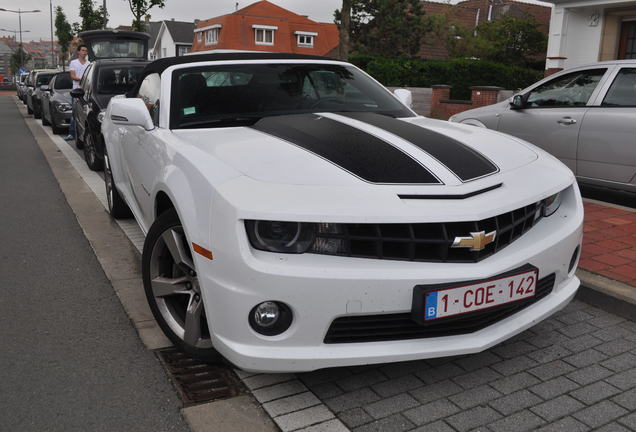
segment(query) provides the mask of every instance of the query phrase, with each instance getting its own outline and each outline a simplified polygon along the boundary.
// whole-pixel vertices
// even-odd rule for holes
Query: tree
[[[142,17],[146,15],[150,9],[157,5],[160,9],[161,8],[165,7],[165,0],[127,0],[131,11],[133,15],[132,30],[144,32],[146,30]]]
[[[420,0],[356,0],[352,2],[351,15],[351,37],[357,50],[363,52],[389,57],[394,57],[398,55],[406,55],[413,56],[418,53],[423,36],[430,30],[430,24],[425,18],[425,14]]]
[[[351,13],[352,3],[356,0],[342,0],[342,9],[334,11],[335,21],[339,29],[339,60],[347,61],[349,56],[349,52],[351,25]]]
[[[506,15],[496,20],[480,24],[475,30],[476,36],[472,37],[464,31],[464,35],[457,39],[452,54],[457,57],[472,57],[489,60],[511,65],[528,66],[536,62],[538,57],[545,54],[547,43],[547,35],[539,28],[540,24],[531,16],[522,18]]]
[[[22,45],[19,45],[18,49],[15,50],[11,55],[10,59],[10,63],[11,75],[15,75],[18,70],[22,67],[26,65],[32,58],[30,54],[24,52]]]
[[[56,6],[55,25],[55,33],[58,39],[58,43],[60,47],[60,59],[64,69],[68,52],[69,51],[69,47],[74,35],[71,25],[68,22],[61,6]]]
[[[102,5],[95,9],[94,0],[80,0],[79,13],[81,20],[81,24],[79,24],[79,31],[95,30],[104,28],[107,20],[107,14]],[[77,29],[77,25],[75,23],[73,28]]]

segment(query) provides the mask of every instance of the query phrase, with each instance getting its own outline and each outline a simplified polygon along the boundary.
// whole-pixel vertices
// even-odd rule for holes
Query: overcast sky
[[[236,0],[166,0],[166,7],[162,9],[155,7],[150,12],[153,21],[173,18],[180,21],[194,21],[194,19],[207,19],[235,11]],[[22,29],[30,31],[22,35],[24,41],[44,39],[50,40],[50,0],[0,0],[0,8],[29,10],[40,9],[42,12],[22,14]],[[269,0],[273,3],[302,15],[308,15],[311,19],[322,22],[333,22],[333,11],[341,6],[342,0]],[[106,0],[109,17],[109,26],[131,25],[132,17],[127,0]],[[62,6],[70,23],[79,21],[78,9],[80,0],[52,0],[53,10],[58,6]],[[18,14],[0,11],[0,28],[18,31]],[[247,6],[258,0],[239,0],[239,8]],[[13,34],[0,31],[0,36],[8,36]],[[104,0],[96,0],[95,5],[101,5]],[[527,2],[541,3],[531,0]]]

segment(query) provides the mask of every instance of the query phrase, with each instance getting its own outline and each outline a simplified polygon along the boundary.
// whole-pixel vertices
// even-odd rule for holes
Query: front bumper
[[[54,109],[51,112],[53,123],[58,127],[69,127],[72,113],[72,111],[61,112]]]
[[[581,242],[583,215],[582,204],[578,189],[574,186],[555,215],[545,218],[520,238],[498,253],[478,263],[426,263],[338,257],[312,254],[288,255],[256,251],[249,247],[242,222],[237,220],[235,226],[221,227],[216,239],[228,247],[211,261],[196,260],[210,331],[215,348],[230,361],[240,368],[251,371],[286,372],[309,371],[322,368],[422,359],[479,352],[499,343],[527,329],[567,305],[578,289],[579,281],[568,269],[572,255]],[[413,290],[416,285],[456,282],[489,278],[529,263],[539,268],[539,278],[555,273],[555,285],[549,295],[515,314],[473,333],[435,338],[332,344],[324,344],[324,338],[333,320],[341,316],[401,313],[411,311]],[[255,305],[268,299],[286,303],[293,311],[294,319],[290,328],[282,334],[271,337],[261,335],[252,330],[248,323],[248,314]]]

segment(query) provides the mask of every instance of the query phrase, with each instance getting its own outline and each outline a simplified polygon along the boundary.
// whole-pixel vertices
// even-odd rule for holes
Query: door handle
[[[558,120],[557,119],[557,123],[564,125],[569,125],[576,124],[577,122],[576,120],[569,117],[565,117]]]

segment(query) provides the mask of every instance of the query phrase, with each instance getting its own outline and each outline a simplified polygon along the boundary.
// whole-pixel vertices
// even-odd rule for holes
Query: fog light
[[[571,258],[568,269],[568,273],[572,272],[572,270],[573,270],[578,258],[580,247],[581,246],[577,246]]]
[[[271,336],[282,333],[290,327],[292,320],[292,313],[289,307],[283,303],[272,301],[266,301],[255,306],[250,312],[248,319],[251,327],[257,332],[264,335]]]

